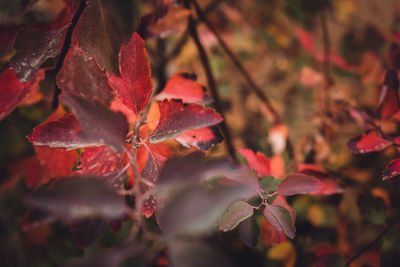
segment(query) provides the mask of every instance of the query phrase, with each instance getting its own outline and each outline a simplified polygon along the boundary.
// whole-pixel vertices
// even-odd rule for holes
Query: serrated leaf
[[[106,75],[99,67],[94,59],[88,59],[81,49],[76,47],[72,47],[65,59],[62,67],[58,73],[56,79],[58,87],[65,93],[70,93],[81,97],[90,101],[96,101],[108,107],[113,99],[112,90],[108,83]]]
[[[173,197],[160,212],[160,222],[162,227],[163,235],[167,238],[186,234],[193,235],[197,235],[207,233],[215,228],[218,220],[230,205],[236,201],[246,199],[252,196],[254,192],[252,188],[244,186],[219,186],[212,189],[208,189],[204,187],[197,186],[193,186],[182,190]]]
[[[222,117],[212,109],[208,108],[204,109],[201,105],[195,104],[184,104],[180,101],[162,101],[159,106],[161,116],[158,124],[156,128],[149,138],[149,142],[155,143],[174,138],[180,134],[188,130],[197,129],[214,125],[222,121]]]
[[[122,152],[126,150],[126,143],[125,138],[128,131],[128,125],[125,116],[121,113],[116,113],[109,110],[100,104],[98,103],[92,103],[73,95],[63,93],[60,97],[61,101],[68,105],[76,115],[82,130],[78,133],[79,139],[91,143],[96,146],[107,145],[116,152]]]
[[[399,86],[399,82],[398,78],[397,71],[393,69],[387,69],[385,76],[384,85],[383,85],[378,106],[378,111],[379,109],[381,119],[383,120],[393,115],[400,110],[400,105],[398,91]]]
[[[392,160],[387,166],[386,164],[385,168],[382,173],[382,178],[384,181],[394,177],[400,174],[400,158]]]
[[[136,114],[138,114],[147,105],[150,96],[153,89],[150,66],[147,52],[145,48],[145,44],[143,40],[137,33],[133,33],[132,37],[128,45],[121,48],[119,62],[121,77],[119,77],[112,75],[108,75],[108,79],[109,83],[122,102]]]
[[[237,150],[246,158],[249,167],[257,171],[258,176],[261,177],[271,175],[270,160],[270,159],[260,152],[258,152],[255,154],[252,150],[248,149],[238,148]]]
[[[94,147],[86,148],[82,153],[80,159],[80,163],[77,168],[74,174],[78,175],[88,175],[100,176],[107,175],[113,172],[120,170],[124,168],[125,164],[123,157],[120,153],[115,152],[106,146],[102,146],[98,147]]]
[[[281,206],[271,205],[266,205],[264,210],[263,215],[266,221],[279,231],[283,231],[286,235],[287,236],[292,239],[295,237],[295,228],[290,214],[288,210]]]
[[[197,77],[195,74],[183,73],[178,73],[173,76],[169,78],[164,88],[155,98],[156,100],[161,101],[165,99],[180,99],[184,103],[188,103],[207,104],[213,101],[212,100],[211,96],[207,94],[205,86],[196,82]]]
[[[199,129],[190,130],[180,134],[173,139],[175,140],[185,147],[189,147],[192,146],[198,149],[203,150],[207,150],[219,143],[223,141],[223,138],[216,126],[209,127]]]
[[[277,189],[277,192],[281,195],[287,196],[297,194],[305,194],[315,192],[321,189],[321,184],[318,179],[317,179],[313,177],[298,173],[299,174],[293,174],[286,177],[280,184]]]
[[[239,223],[252,216],[254,212],[254,207],[244,201],[239,201],[231,205],[222,217],[219,222],[219,230],[224,231],[224,232],[233,230]]]
[[[391,145],[391,142],[387,140],[383,139],[376,129],[371,129],[373,130],[369,130],[360,136],[355,137],[351,139],[347,142],[347,146],[350,151],[354,153],[360,153],[360,154],[372,152],[376,151],[380,151]]]
[[[81,130],[79,123],[75,116],[68,114],[55,121],[46,122],[35,127],[30,135],[27,136],[28,140],[33,144],[37,146],[59,147],[69,149],[74,149],[92,145],[92,143],[81,140],[78,136],[78,134]]]
[[[4,119],[7,116],[32,92],[39,88],[39,81],[44,78],[44,71],[40,71],[36,73],[32,79],[28,82],[19,82],[16,75],[14,71],[10,69],[6,69],[1,73],[0,78],[0,120]]]
[[[30,205],[67,221],[72,221],[84,218],[96,216],[103,216],[106,218],[119,218],[125,214],[125,206],[123,198],[117,194],[114,190],[103,181],[99,179],[93,178],[70,177],[67,179],[63,180],[51,187],[39,190],[29,195],[27,200]]]

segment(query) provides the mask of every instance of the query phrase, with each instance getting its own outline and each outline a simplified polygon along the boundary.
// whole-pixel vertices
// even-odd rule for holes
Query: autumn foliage
[[[268,9],[265,3],[233,1],[154,1],[60,0],[6,2],[10,16],[0,16],[0,119],[2,146],[1,204],[11,201],[10,207],[2,206],[0,225],[7,232],[1,246],[0,266],[37,266],[61,264],[67,266],[296,266],[393,266],[399,250],[395,233],[398,220],[400,157],[400,109],[398,72],[400,68],[399,26],[385,37],[381,50],[372,51],[367,37],[362,44],[366,47],[357,59],[347,58],[330,45],[327,17],[341,13],[342,1],[320,1],[318,5],[304,1],[272,1],[279,15],[269,21],[262,19],[262,10]],[[284,90],[264,87],[258,72],[265,68],[260,59],[268,45],[278,59],[270,79],[283,88],[281,74],[292,83]],[[350,91],[355,86],[377,91],[375,99],[359,98]],[[316,21],[321,24],[323,46],[319,46],[312,24]],[[247,56],[234,51],[240,44],[244,47],[255,45]],[[291,31],[276,28],[283,20],[294,27]],[[238,26],[239,41],[230,33],[232,23]],[[292,65],[298,76],[290,77]],[[255,39],[269,44],[258,45]],[[285,3],[285,10],[278,3]]]

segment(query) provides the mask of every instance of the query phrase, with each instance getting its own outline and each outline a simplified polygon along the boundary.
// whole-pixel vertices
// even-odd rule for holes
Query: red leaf
[[[381,119],[383,120],[390,117],[400,110],[400,105],[398,91],[399,86],[399,82],[396,70],[390,69],[386,71],[384,85],[383,85],[379,102],[378,109],[380,112]]]
[[[321,184],[318,179],[302,174],[294,174],[287,176],[280,184],[277,189],[277,192],[281,195],[287,196],[297,194],[305,194],[315,192],[321,189]]]
[[[385,168],[382,174],[382,178],[383,180],[387,180],[396,176],[400,174],[400,158],[393,160],[392,160]]]
[[[80,163],[78,167],[78,170],[73,173],[76,174],[91,176],[89,175],[102,176],[120,170],[124,168],[125,164],[124,160],[121,154],[113,151],[106,146],[102,146],[98,147],[94,147],[86,148],[82,154],[81,153]]]
[[[75,47],[71,48],[56,78],[58,87],[61,88],[63,92],[76,95],[91,101],[95,100],[108,107],[113,99],[112,90],[107,81],[106,75],[99,67],[94,59],[88,59],[81,49]]]
[[[257,171],[258,176],[261,177],[269,175],[271,175],[270,163],[270,159],[266,157],[263,153],[259,152],[255,153],[251,150],[250,149],[238,148],[238,151],[246,158],[249,167]]]
[[[320,190],[313,192],[312,195],[325,195],[340,194],[344,192],[344,188],[339,184],[333,176],[327,173],[321,168],[315,165],[311,164],[301,164],[298,168],[298,172],[300,172],[306,175],[314,177],[318,179],[322,185]]]
[[[4,119],[8,115],[28,96],[30,92],[37,90],[39,85],[38,82],[44,78],[44,71],[39,71],[30,82],[19,82],[16,75],[14,71],[10,69],[6,69],[1,73],[0,78],[0,120]]]
[[[206,92],[205,86],[196,82],[197,76],[194,74],[182,73],[178,73],[173,76],[168,80],[166,85],[162,92],[155,97],[155,99],[160,101],[164,99],[181,99],[185,103],[190,103],[207,104],[212,102],[212,98]]]
[[[92,144],[79,139],[78,132],[80,132],[81,128],[76,118],[72,114],[68,114],[57,120],[44,123],[35,127],[30,135],[27,136],[28,140],[36,146],[59,147],[69,149],[74,149],[88,146]]]
[[[36,187],[42,184],[47,183],[50,179],[46,169],[42,166],[38,158],[36,157],[32,157],[25,159],[17,165],[22,169],[22,173],[25,177],[25,181],[27,185],[29,188],[34,187]]]
[[[355,137],[351,139],[347,142],[347,146],[350,151],[354,153],[360,153],[360,154],[372,152],[376,151],[380,151],[391,145],[391,142],[382,138],[376,129],[371,129],[366,132],[360,136]]]
[[[79,139],[85,142],[90,143],[94,146],[107,145],[116,152],[121,152],[126,150],[126,143],[125,138],[128,131],[128,125],[125,116],[121,113],[116,113],[109,110],[100,104],[98,103],[92,103],[73,95],[63,93],[59,98],[72,109],[80,123],[82,129],[78,134]]]
[[[41,165],[44,166],[50,177],[55,178],[66,176],[70,174],[72,169],[75,165],[78,159],[78,155],[76,151],[66,151],[65,149],[61,148],[36,147],[35,147],[36,155]]]
[[[108,77],[109,83],[123,103],[134,112],[137,114],[146,106],[153,88],[152,83],[150,65],[148,60],[148,56],[143,39],[136,33],[134,33],[128,45],[121,48],[120,55],[120,69],[121,77],[110,75]]]
[[[209,127],[192,130],[190,130],[180,134],[174,139],[185,147],[193,146],[201,150],[208,150],[213,146],[223,141],[223,138],[216,126]]]
[[[285,208],[281,206],[270,205],[266,205],[264,210],[263,215],[266,221],[273,226],[276,230],[284,232],[289,238],[293,239],[295,236],[295,229],[294,224],[291,218],[289,211]]]
[[[149,138],[150,142],[155,143],[174,138],[183,132],[193,129],[198,129],[214,125],[222,121],[222,117],[212,109],[208,108],[204,109],[201,105],[195,104],[184,104],[180,101],[164,101],[160,103],[159,107],[161,115],[159,122],[155,130]]]

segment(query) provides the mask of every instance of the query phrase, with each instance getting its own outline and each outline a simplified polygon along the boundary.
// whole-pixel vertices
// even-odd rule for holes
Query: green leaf
[[[264,177],[259,179],[259,183],[261,187],[264,191],[268,193],[272,193],[276,191],[281,182],[281,180],[277,179],[272,176],[266,176]]]
[[[232,204],[229,208],[225,213],[221,219],[219,223],[219,230],[224,231],[224,232],[233,230],[238,224],[253,215],[254,211],[254,209],[251,205],[244,201],[239,201]]]

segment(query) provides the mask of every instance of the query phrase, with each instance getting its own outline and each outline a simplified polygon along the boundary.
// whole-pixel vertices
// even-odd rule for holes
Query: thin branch
[[[212,95],[215,101],[215,105],[216,109],[221,115],[223,119],[221,123],[221,128],[224,134],[225,138],[225,142],[228,152],[233,160],[234,162],[238,162],[235,151],[230,132],[226,122],[226,118],[222,106],[220,96],[218,92],[217,85],[209,63],[208,57],[204,48],[200,41],[197,30],[196,25],[194,18],[190,15],[188,25],[188,30],[190,35],[196,44],[201,62],[206,74],[209,88],[210,88]]]
[[[320,14],[321,26],[323,41],[323,49],[324,53],[323,66],[324,78],[326,83],[325,88],[327,91],[333,85],[333,81],[330,70],[331,68],[330,57],[330,53],[331,47],[330,42],[329,31],[327,23],[326,15],[324,11],[321,11]]]
[[[265,105],[274,117],[274,121],[276,122],[280,121],[280,117],[278,113],[274,107],[269,99],[260,87],[258,86],[249,73],[245,68],[241,62],[229,47],[219,34],[211,23],[207,19],[205,14],[196,1],[197,0],[191,0],[194,6],[197,14],[200,19],[204,22],[211,32],[213,32],[219,43],[225,52],[239,71],[250,86],[253,91],[258,97]]]
[[[389,223],[387,227],[377,236],[375,240],[365,246],[358,251],[351,257],[347,260],[346,265],[347,266],[349,266],[351,262],[352,262],[358,258],[363,254],[375,246],[393,227],[398,222],[398,218],[396,216],[396,219],[395,219]]]
[[[72,19],[70,24],[67,30],[66,35],[56,66],[54,70],[54,76],[56,76],[60,70],[64,62],[66,56],[71,44],[72,34],[75,27],[84,10],[86,6],[86,0],[81,0],[78,8]],[[56,85],[56,88],[55,93],[53,98],[52,107],[53,110],[57,109],[58,105],[58,97],[61,92],[60,88]]]

